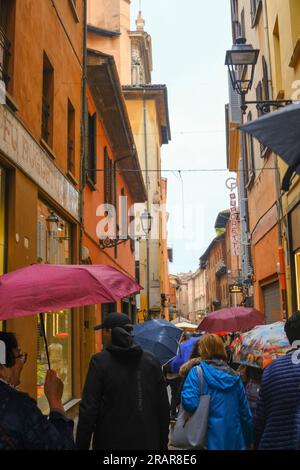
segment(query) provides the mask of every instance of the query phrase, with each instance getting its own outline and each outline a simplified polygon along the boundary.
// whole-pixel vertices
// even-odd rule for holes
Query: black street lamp
[[[257,63],[260,51],[259,49],[254,49],[251,44],[246,44],[247,40],[243,37],[241,37],[236,40],[236,44],[233,45],[231,50],[226,50],[225,64],[228,68],[233,89],[242,97],[242,101],[241,108],[244,115],[249,104],[255,104],[258,110],[263,114],[270,111],[270,107],[279,108],[288,104],[292,104],[292,100],[252,101],[246,101],[245,98],[248,93],[252,88],[255,70],[255,67]]]
[[[258,49],[254,49],[251,44],[246,44],[246,38],[241,37],[236,40],[236,44],[233,45],[232,49],[226,52],[225,64],[228,68],[233,89],[236,90],[239,95],[246,95],[252,87],[255,69],[260,52]]]

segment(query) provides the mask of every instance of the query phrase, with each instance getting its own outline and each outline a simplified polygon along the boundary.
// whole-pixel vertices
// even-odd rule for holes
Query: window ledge
[[[45,150],[46,150],[50,157],[54,160],[56,159],[56,156],[54,152],[44,140],[44,139],[41,138],[40,141],[40,143]]]
[[[79,184],[78,180],[75,177],[71,171],[67,171],[67,176],[75,186],[78,186]]]
[[[69,5],[71,9],[73,16],[76,22],[77,23],[81,22],[80,21],[77,11],[76,7],[73,0],[69,0]]]
[[[296,44],[294,48],[293,53],[288,67],[295,68],[300,58],[300,38],[298,38],[296,42]]]

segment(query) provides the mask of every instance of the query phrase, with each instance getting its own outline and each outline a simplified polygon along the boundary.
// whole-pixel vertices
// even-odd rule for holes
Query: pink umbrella
[[[198,327],[198,331],[205,331],[211,333],[217,333],[221,331],[237,332],[241,332],[249,330],[255,327],[255,326],[265,324],[265,319],[263,314],[259,311],[253,308],[237,307],[236,308],[232,307],[216,311],[210,314],[202,320]]]
[[[139,284],[113,267],[106,265],[65,265],[35,264],[0,276],[0,320],[4,320],[22,317],[38,313],[101,303],[113,302],[129,295],[139,292],[143,289]],[[41,314],[41,323],[44,334],[44,324]],[[44,335],[47,350],[46,336]],[[49,369],[50,364],[48,356]]]

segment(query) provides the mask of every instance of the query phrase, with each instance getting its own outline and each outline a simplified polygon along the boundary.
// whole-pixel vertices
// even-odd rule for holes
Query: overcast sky
[[[226,49],[231,48],[230,4],[229,0],[220,0],[216,3],[202,0],[142,0],[142,12],[146,22],[145,29],[152,37],[153,55],[153,68],[152,83],[166,84],[168,89],[169,105],[172,139],[170,143],[162,147],[162,166],[166,170],[222,169],[226,168],[225,125],[225,105],[228,101],[228,86],[226,70],[224,63]],[[215,235],[214,225],[218,212],[229,207],[229,192],[225,185],[226,179],[231,175],[227,172],[181,172],[181,178],[178,173],[167,172],[163,174],[168,178],[169,244],[174,250],[174,261],[170,266],[170,273],[194,271],[199,267],[199,259]],[[135,21],[139,6],[139,0],[132,0],[132,28],[135,29]]]

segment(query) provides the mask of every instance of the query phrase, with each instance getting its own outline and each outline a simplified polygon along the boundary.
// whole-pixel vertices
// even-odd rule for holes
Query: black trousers
[[[177,408],[179,404],[179,402],[178,391],[181,383],[181,379],[179,378],[175,378],[171,380],[169,380],[169,384],[171,389],[171,402],[170,406],[171,410],[171,417],[174,418],[177,416]]]

